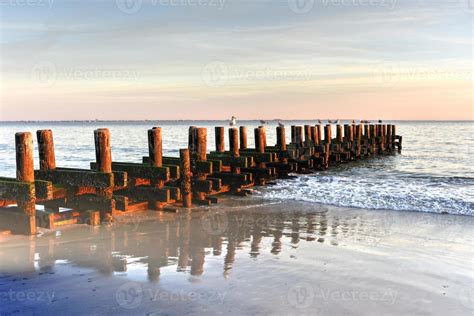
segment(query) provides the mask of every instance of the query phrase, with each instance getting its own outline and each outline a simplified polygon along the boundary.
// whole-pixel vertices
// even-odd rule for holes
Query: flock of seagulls
[[[233,115],[230,121],[229,120],[229,124],[232,128],[233,127],[237,125],[237,118],[234,116]],[[340,122],[340,120],[339,119],[333,120],[327,119],[327,123],[332,124],[339,124]],[[260,120],[260,124],[263,126],[268,124],[269,122],[270,121]],[[365,124],[370,124],[371,122],[367,120],[358,120],[360,123]],[[278,121],[278,126],[280,127],[284,127],[285,125],[280,121]],[[323,121],[319,119],[316,121],[320,124],[323,124]],[[355,124],[357,123],[356,120],[352,120],[352,123]],[[379,125],[381,122],[382,124],[382,120],[378,120]]]

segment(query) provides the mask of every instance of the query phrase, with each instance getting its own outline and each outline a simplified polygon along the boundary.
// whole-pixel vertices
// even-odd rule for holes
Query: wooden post
[[[40,166],[40,170],[44,170],[44,171],[57,169],[56,168],[55,156],[54,147],[53,136],[52,131],[48,129],[49,130],[38,130],[37,133],[38,148],[39,154]]]
[[[358,124],[357,126],[356,124],[355,134],[355,138],[358,139],[362,139],[363,135],[363,124]]]
[[[312,142],[312,135],[311,126],[309,125],[304,125],[305,142],[308,144],[311,144]]]
[[[332,140],[332,133],[331,126],[332,125],[329,124],[325,125],[324,129],[325,143],[327,144],[331,144]]]
[[[376,136],[376,126],[372,124],[370,124],[369,140],[370,139],[374,139]]]
[[[349,124],[345,124],[344,127],[345,141],[348,142],[352,142],[354,139],[353,126]]]
[[[15,133],[16,157],[16,177],[17,181],[29,183],[34,183],[35,180],[34,175],[33,144],[32,133],[27,132]],[[33,186],[27,197],[23,200],[17,200],[18,207],[22,209],[26,215],[35,216],[35,199],[34,186]],[[33,221],[33,226],[28,229],[32,234],[36,228]]]
[[[180,157],[181,187],[180,185],[181,190],[181,194],[183,202],[183,206],[187,208],[191,208],[192,200],[192,196],[191,179],[192,177],[190,159],[190,153],[189,149],[180,149]]]
[[[230,128],[229,131],[229,138],[230,152],[233,158],[234,157],[238,157],[240,156],[239,151],[239,140],[238,129],[236,128]],[[231,171],[236,174],[240,173],[240,167],[234,167],[232,164]]]
[[[280,150],[281,151],[286,151],[286,142],[285,127],[280,127],[279,125],[276,129],[277,135],[277,146]]]
[[[292,125],[291,128],[291,143],[293,144],[297,143],[296,138],[296,126]]]
[[[310,126],[310,130],[311,134],[312,142],[313,145],[317,145],[319,144],[317,139],[318,135],[317,134],[317,130],[315,126]]]
[[[224,152],[225,150],[224,131],[225,133],[224,127],[215,127],[215,137],[216,151],[219,152]]]
[[[369,129],[370,125],[364,125],[364,138],[369,139],[370,137],[370,133]]]
[[[197,128],[196,131],[196,137],[197,135],[196,143],[196,147],[197,159],[201,161],[206,161],[207,159],[207,129],[205,128]]]
[[[196,148],[196,141],[197,137],[196,133],[197,131],[197,127],[195,126],[190,126],[188,132],[188,149],[190,150],[190,154],[193,155],[194,152],[195,154]]]
[[[295,129],[296,144],[298,145],[302,145],[303,143],[303,127],[301,126],[296,126]]]
[[[264,126],[260,126],[262,129],[263,136],[261,137],[263,137],[264,147],[267,147],[267,142],[266,131],[266,127]]]
[[[260,153],[264,153],[265,151],[264,140],[263,138],[264,136],[262,127],[257,127],[259,128],[255,128],[254,132],[255,140],[255,147],[256,151]]]
[[[387,127],[387,136],[386,134],[387,146],[390,151],[391,150],[393,149],[392,144],[392,125],[388,124]]]
[[[110,141],[110,131],[105,128],[94,130],[95,145],[96,157],[97,171],[105,173],[112,173],[112,161]],[[97,194],[106,198],[111,199],[113,192],[113,187],[97,189]]]
[[[315,125],[316,131],[316,135],[317,135],[315,144],[318,145],[321,143],[322,134],[322,130],[321,125],[317,124],[319,125]]]
[[[343,138],[343,132],[342,125],[339,125],[339,123],[336,127],[336,138],[338,142],[338,143],[342,144],[344,139]],[[347,126],[346,124],[345,127]]]
[[[243,149],[247,149],[247,128],[244,126],[240,126],[240,148]]]
[[[148,138],[149,156],[149,160],[151,165],[157,167],[162,167],[162,129],[159,127],[153,127],[152,129],[148,130]]]
[[[98,129],[94,131],[95,143],[96,157],[97,167],[97,171],[105,173],[112,173],[112,162],[110,142],[110,131],[105,128],[101,128],[103,129]]]

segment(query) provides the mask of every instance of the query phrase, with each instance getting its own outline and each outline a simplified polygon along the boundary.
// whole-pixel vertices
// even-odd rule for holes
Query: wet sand
[[[111,225],[98,227],[80,226],[65,228],[56,233],[45,231],[39,237],[0,236],[0,315],[52,314],[173,314],[261,314],[376,315],[470,315],[474,313],[473,292],[474,254],[473,217],[410,212],[380,211],[338,208],[293,201],[277,203],[254,197],[250,199],[228,198],[219,205],[188,213],[170,214],[150,211],[122,217]]]

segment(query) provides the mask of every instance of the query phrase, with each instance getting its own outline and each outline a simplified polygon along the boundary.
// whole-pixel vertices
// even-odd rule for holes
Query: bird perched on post
[[[378,123],[381,124],[382,122],[382,120],[378,120]]]
[[[260,124],[265,125],[269,122],[262,120],[261,121],[260,119]]]
[[[279,127],[281,128],[285,127],[285,125],[279,121],[278,124]]]
[[[322,124],[322,121],[319,119],[317,120],[319,124]]]
[[[237,124],[236,121],[236,117],[234,116],[233,115],[229,124],[231,126],[235,126]]]

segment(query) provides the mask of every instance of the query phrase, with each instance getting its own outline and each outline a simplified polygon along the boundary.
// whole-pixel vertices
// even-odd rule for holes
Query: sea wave
[[[339,206],[370,209],[378,209],[404,211],[415,211],[435,213],[444,213],[474,216],[474,179],[458,177],[429,177],[421,175],[400,175],[396,176],[378,174],[374,174],[363,177],[359,173],[351,175],[330,173],[321,173],[301,176],[294,179],[278,181],[275,185],[261,190],[260,195],[264,198],[272,200],[293,200]]]

